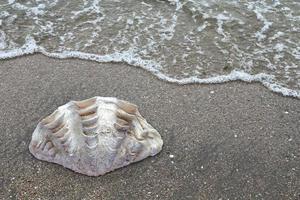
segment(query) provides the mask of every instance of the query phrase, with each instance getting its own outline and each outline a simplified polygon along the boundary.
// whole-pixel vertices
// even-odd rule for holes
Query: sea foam
[[[258,82],[262,83],[266,87],[272,91],[278,93],[280,93],[285,96],[295,97],[300,99],[300,92],[283,87],[273,82],[273,76],[263,73],[252,75],[242,71],[237,71],[235,70],[230,73],[226,75],[221,75],[213,77],[207,78],[202,79],[197,77],[192,77],[180,79],[173,78],[163,73],[156,67],[159,64],[152,61],[144,60],[138,57],[129,51],[123,52],[116,52],[112,54],[106,55],[100,55],[87,53],[76,51],[65,51],[61,53],[52,53],[48,52],[42,47],[38,46],[33,38],[27,36],[26,42],[21,48],[7,51],[0,51],[0,59],[12,58],[35,53],[40,53],[44,55],[49,57],[62,59],[73,58],[78,58],[78,59],[94,61],[102,63],[113,62],[123,62],[133,66],[140,67],[146,70],[160,79],[171,83],[175,83],[180,85],[195,84],[210,84],[223,83],[231,81]]]
[[[24,3],[19,1],[9,0],[0,2],[0,59],[6,59],[34,53],[38,53],[55,58],[76,58],[101,62],[123,62],[133,66],[140,67],[150,72],[161,80],[179,84],[203,84],[220,83],[239,80],[247,82],[259,82],[271,90],[284,95],[300,98],[300,72],[299,67],[300,53],[300,39],[297,34],[300,29],[300,18],[296,16],[300,5],[294,2],[274,1],[218,1],[186,0],[152,1],[145,2],[137,0],[112,1],[108,0],[75,0],[66,2],[62,0],[47,0],[31,1]]]

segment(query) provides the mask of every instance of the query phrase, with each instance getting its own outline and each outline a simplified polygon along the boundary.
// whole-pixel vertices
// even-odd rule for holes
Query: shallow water
[[[102,62],[123,62],[146,69],[158,77],[167,81],[181,84],[196,83],[218,83],[232,80],[259,81],[270,89],[288,96],[300,97],[300,2],[287,0],[266,0],[256,1],[246,0],[242,1],[230,0],[223,1],[219,0],[208,1],[202,0],[171,0],[167,1],[149,0],[76,0],[69,1],[57,0],[29,0],[25,2],[20,0],[1,0],[0,5],[0,59],[8,58],[38,52],[51,57],[64,58],[74,57]]]

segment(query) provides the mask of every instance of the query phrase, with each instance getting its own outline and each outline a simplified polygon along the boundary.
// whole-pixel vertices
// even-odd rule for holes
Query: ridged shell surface
[[[161,151],[163,143],[160,135],[140,114],[136,105],[111,97],[93,97],[93,98],[81,101],[72,101],[60,107],[49,116],[40,121],[33,133],[31,142],[29,146],[30,152],[38,159],[59,164],[74,171],[91,176],[99,176],[116,169],[141,160],[149,156],[153,156]]]

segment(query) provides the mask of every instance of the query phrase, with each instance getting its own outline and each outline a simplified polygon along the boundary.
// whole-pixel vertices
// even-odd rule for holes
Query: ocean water
[[[63,58],[78,58],[103,62],[125,62],[130,65],[137,66],[149,71],[154,75],[166,81],[180,84],[199,83],[220,83],[235,80],[241,80],[251,82],[259,82],[271,90],[287,96],[300,97],[300,1],[288,0],[172,0],[74,0],[70,1],[58,0],[0,0],[0,60],[38,52],[50,57]]]

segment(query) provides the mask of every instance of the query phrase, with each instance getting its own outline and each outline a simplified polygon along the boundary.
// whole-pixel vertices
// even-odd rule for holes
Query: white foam
[[[25,42],[25,43],[21,48],[17,48],[12,50],[8,50],[0,51],[0,59],[4,59],[17,57],[28,54],[32,54],[36,52],[39,52],[39,48],[36,44],[36,41],[31,37],[27,36]]]
[[[202,32],[209,24],[206,20],[202,25],[197,28],[197,30],[198,32]]]
[[[277,52],[281,52],[287,47],[285,45],[281,43],[277,43],[274,47],[275,51]]]
[[[13,8],[17,10],[21,10],[25,11],[27,16],[31,16],[32,15],[36,16],[38,15],[42,15],[44,14],[44,10],[42,10],[46,8],[45,4],[40,4],[35,7],[28,7],[24,5],[19,3],[15,3],[13,0],[11,3]]]
[[[9,16],[10,15],[9,12],[5,11],[1,11],[0,14],[0,18],[4,18]]]
[[[255,34],[256,37],[259,42],[265,39],[266,37],[265,33],[267,32],[273,23],[273,22],[268,21],[266,17],[263,14],[268,12],[271,8],[264,3],[266,2],[262,2],[262,4],[265,6],[262,8],[255,4],[259,4],[260,2],[258,3],[254,2],[250,2],[252,3],[249,3],[248,8],[252,10],[256,14],[256,18],[263,23],[263,27],[258,31]]]
[[[273,37],[267,38],[270,40],[268,41],[272,41],[280,37],[285,35],[286,34],[280,31],[277,32],[277,33],[272,36]]]
[[[179,79],[173,78],[163,73],[159,69],[159,64],[153,61],[144,60],[137,56],[132,49],[127,51],[121,52],[116,52],[112,54],[105,55],[101,55],[85,53],[76,51],[65,51],[61,53],[52,53],[48,52],[42,47],[38,46],[32,37],[27,37],[26,42],[21,48],[7,51],[0,51],[0,59],[4,59],[16,57],[28,54],[41,53],[46,56],[51,57],[63,59],[70,58],[77,58],[85,60],[90,60],[100,62],[124,62],[130,65],[140,67],[150,72],[158,78],[171,83],[175,83],[180,85],[193,84],[208,84],[223,83],[231,81],[258,82],[262,83],[266,87],[273,91],[273,92],[280,93],[285,96],[295,97],[300,99],[300,91],[292,90],[279,85],[273,82],[273,76],[263,73],[252,75],[242,71],[233,71],[226,75],[221,75],[213,77],[207,78],[202,79],[194,76],[187,78]]]
[[[228,16],[227,16],[223,14],[218,14],[216,18],[217,18],[217,33],[223,36],[224,37],[220,40],[224,42],[228,41],[228,37],[224,32],[223,25],[225,20],[226,21],[230,19]]]

